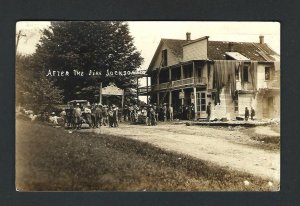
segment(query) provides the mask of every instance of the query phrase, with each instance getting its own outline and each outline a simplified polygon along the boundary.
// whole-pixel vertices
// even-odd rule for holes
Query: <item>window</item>
[[[189,67],[185,67],[184,70],[184,78],[188,78],[192,77],[193,73],[192,74],[192,69]]]
[[[163,67],[168,65],[167,62],[168,58],[167,60],[167,49],[163,49],[165,50],[162,50],[162,65]]]
[[[243,80],[244,82],[248,82],[249,81],[248,76],[248,66],[244,66],[243,69]]]
[[[265,80],[270,80],[270,75],[271,77],[270,72],[270,67],[265,67]]]

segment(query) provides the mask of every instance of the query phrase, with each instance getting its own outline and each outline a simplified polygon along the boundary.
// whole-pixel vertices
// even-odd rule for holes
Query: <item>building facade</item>
[[[234,119],[238,117],[244,116],[246,106],[249,110],[254,107],[257,119],[272,118],[279,118],[280,114],[280,56],[264,43],[264,37],[260,36],[258,42],[234,42],[210,41],[208,36],[202,37],[191,41],[191,34],[187,32],[185,40],[171,39],[161,39],[147,71],[148,76],[151,78],[150,101],[159,105],[165,103],[173,106],[175,114],[188,105],[193,105],[195,112],[195,118],[206,118],[206,112],[207,104],[211,101],[212,109],[211,119],[220,118]]]

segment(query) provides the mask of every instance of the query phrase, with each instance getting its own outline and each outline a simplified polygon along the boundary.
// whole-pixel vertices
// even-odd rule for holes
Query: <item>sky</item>
[[[145,59],[140,69],[147,69],[150,63],[161,38],[180,39],[186,39],[186,32],[190,32],[192,40],[205,36],[209,36],[209,40],[220,41],[249,42],[259,42],[259,36],[264,35],[264,41],[275,51],[280,54],[280,23],[276,22],[231,22],[199,21],[128,21],[130,33],[134,39],[134,43],[138,51],[141,51],[141,56]],[[17,23],[16,28],[17,33],[21,30],[22,34],[27,35],[21,37],[18,46],[17,51],[23,54],[31,54],[35,52],[36,45],[38,42],[42,34],[41,30],[50,26],[50,22],[42,21],[23,21]],[[145,86],[145,79],[141,80],[141,84]]]
[[[191,32],[191,39],[196,39],[205,36],[209,36],[209,40],[224,41],[249,42],[259,42],[259,35],[264,35],[265,42],[278,53],[280,54],[280,23],[276,22],[212,22],[190,21],[128,21],[130,32],[134,39],[134,43],[138,51],[140,51],[143,58],[144,58],[144,62],[141,66],[142,69],[147,69],[161,38],[182,39],[186,39],[186,32]],[[41,30],[49,26],[51,22],[33,21],[28,21],[26,22],[18,22],[16,30],[18,34],[19,29],[27,37],[21,37],[18,46],[18,52],[25,54],[30,54],[35,52],[35,46],[38,42],[42,34]]]

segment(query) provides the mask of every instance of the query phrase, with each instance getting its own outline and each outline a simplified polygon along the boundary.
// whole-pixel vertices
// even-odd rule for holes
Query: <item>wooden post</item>
[[[192,70],[193,74],[194,86],[196,84],[196,80],[195,69],[195,65],[194,60],[192,64],[192,68],[193,72]]]
[[[100,84],[99,97],[99,104],[102,104],[102,81]]]
[[[123,90],[122,99],[122,111],[124,108],[124,102],[125,90]]]
[[[184,98],[182,98],[181,101],[181,105],[183,108],[184,102]],[[182,88],[181,91],[184,95],[185,97],[184,91]]]
[[[160,101],[160,96],[159,92],[160,88],[159,86],[160,82],[160,77],[159,79],[160,75],[160,70],[161,69],[157,68],[157,91],[158,89],[157,94],[157,105],[159,105]]]
[[[195,116],[195,120],[197,120],[197,112],[198,114],[197,107],[197,98],[196,91],[196,87],[193,88],[194,92],[194,106]]]
[[[149,93],[148,88],[148,75],[146,78],[146,94],[147,100],[147,104],[149,104],[149,103],[148,100],[149,102],[148,98],[149,100],[148,91]]]
[[[169,69],[169,84],[171,84],[172,78],[172,72],[170,67]],[[169,107],[172,103],[172,91],[169,91]],[[171,86],[173,85],[169,85],[169,89]]]

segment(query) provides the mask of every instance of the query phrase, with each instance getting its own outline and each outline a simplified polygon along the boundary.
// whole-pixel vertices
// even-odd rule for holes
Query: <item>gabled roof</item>
[[[182,58],[183,56],[183,46],[188,43],[190,42],[186,40],[169,39],[162,39],[162,40],[167,46],[168,47],[169,47],[172,53],[178,58]]]
[[[212,60],[225,60],[226,58],[226,52],[229,52],[229,46],[231,43],[231,51],[240,53],[241,54],[247,58],[254,61],[275,61],[275,58],[271,56],[274,55],[279,55],[271,49],[268,45],[264,43],[264,44],[249,42],[234,42],[212,41],[208,41],[208,58]]]
[[[251,42],[238,42],[216,41],[208,41],[207,51],[208,59],[213,60],[226,60],[226,52],[235,52],[239,53],[250,60],[255,61],[278,61],[279,55],[274,51],[266,44],[263,44]],[[169,48],[176,58],[182,61],[183,55],[183,47],[188,44],[191,44],[198,41],[208,38],[207,36],[198,39],[187,41],[189,40],[169,39],[161,39],[159,44],[153,57],[148,69],[154,64],[154,61],[158,54],[163,43]],[[228,47],[231,46],[231,49]]]
[[[157,48],[149,66],[148,69],[151,68],[154,63],[155,60],[159,53],[160,49],[164,42],[165,45],[166,43],[166,45],[174,55],[176,58],[181,59],[182,59],[183,55],[182,49],[184,44],[188,43],[190,41],[185,40],[171,39],[161,39],[161,40]]]

